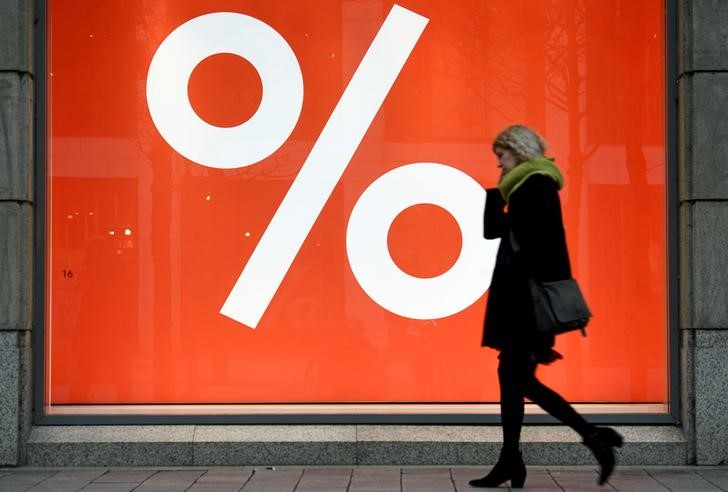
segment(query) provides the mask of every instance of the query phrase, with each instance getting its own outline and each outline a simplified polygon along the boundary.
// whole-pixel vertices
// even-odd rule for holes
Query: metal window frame
[[[500,424],[500,415],[444,414],[312,414],[192,415],[48,415],[44,398],[45,372],[46,222],[47,77],[47,0],[35,0],[35,161],[34,165],[35,201],[34,220],[35,236],[33,265],[33,359],[34,405],[33,420],[36,425],[107,425],[182,424],[408,424],[455,425]],[[592,414],[584,416],[592,423],[626,425],[680,425],[680,346],[678,277],[679,273],[678,172],[678,7],[677,0],[665,0],[663,16],[665,33],[665,124],[667,252],[668,391],[668,412],[663,414],[624,413],[620,414]],[[524,423],[528,425],[551,425],[559,423],[550,415],[525,415]]]

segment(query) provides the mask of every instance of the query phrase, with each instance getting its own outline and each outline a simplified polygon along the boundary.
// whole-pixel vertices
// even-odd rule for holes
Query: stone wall
[[[680,281],[680,324],[682,332],[682,353],[683,422],[692,445],[689,460],[702,465],[728,464],[728,313],[728,117],[728,3],[721,0],[683,0],[681,7],[680,29],[679,102],[678,129],[679,133]]]
[[[17,465],[23,461],[25,453],[24,444],[30,431],[30,414],[32,402],[30,370],[31,358],[30,329],[31,331],[33,236],[33,113],[34,76],[33,71],[33,2],[29,0],[0,0],[0,105],[0,465]]]

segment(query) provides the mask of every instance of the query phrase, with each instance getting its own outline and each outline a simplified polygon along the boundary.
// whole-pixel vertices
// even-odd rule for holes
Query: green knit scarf
[[[507,203],[511,195],[525,182],[527,178],[535,174],[541,174],[552,178],[557,184],[560,190],[563,186],[564,181],[562,174],[558,168],[554,163],[554,159],[545,157],[538,157],[531,160],[522,162],[516,166],[504,176],[498,187],[499,191]]]

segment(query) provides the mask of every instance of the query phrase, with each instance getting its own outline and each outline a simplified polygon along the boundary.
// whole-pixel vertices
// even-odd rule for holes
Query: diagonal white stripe
[[[427,18],[395,5],[388,15],[356,71],[288,192],[284,198],[220,311],[223,314],[252,328],[256,327],[280,285],[305,239],[347,166],[428,22]]]

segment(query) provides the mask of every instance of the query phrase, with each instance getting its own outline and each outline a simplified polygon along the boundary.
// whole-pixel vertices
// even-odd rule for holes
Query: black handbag
[[[585,329],[592,315],[575,279],[571,278],[555,281],[539,282],[529,277],[528,282],[533,304],[537,332],[544,335],[555,335],[579,329],[585,337],[587,335]],[[521,250],[511,230],[510,235],[511,246],[515,253]]]
[[[575,279],[571,278],[563,280],[547,282],[539,282],[529,277],[529,286],[534,307],[534,313],[537,332],[549,335],[556,335],[578,329],[582,331],[582,335],[586,336],[585,329],[592,315],[587,305]]]

